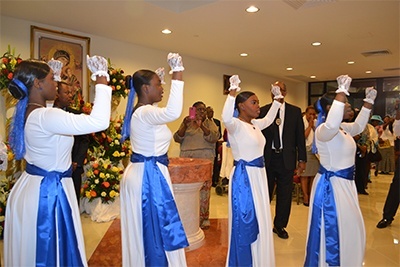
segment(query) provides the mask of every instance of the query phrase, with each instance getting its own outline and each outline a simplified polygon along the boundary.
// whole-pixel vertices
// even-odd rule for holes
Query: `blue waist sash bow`
[[[355,168],[354,166],[333,172],[326,170],[321,164],[318,172],[322,175],[316,187],[314,199],[312,215],[306,252],[306,257],[304,266],[318,266],[320,250],[321,226],[322,216],[323,214],[324,219],[325,241],[326,239],[326,262],[330,266],[340,266],[340,256],[339,237],[336,208],[334,196],[332,189],[330,178],[334,176],[350,180],[354,180],[354,172]]]
[[[33,175],[43,176],[40,187],[39,205],[38,209],[36,247],[36,266],[84,266],[80,254],[72,217],[72,211],[66,195],[61,183],[61,179],[66,178],[71,178],[72,166],[66,172],[48,171],[44,170],[32,164],[26,163],[26,173]],[[59,251],[59,264],[57,264],[57,246]]]
[[[262,168],[264,167],[264,157],[260,157],[248,162],[243,160],[235,161],[234,164],[236,167],[232,179],[232,191],[231,195],[232,207],[232,225],[231,240],[229,256],[229,266],[252,266],[251,244],[256,240],[259,233],[259,228],[255,210],[253,198],[249,179],[246,167],[247,166]]]
[[[169,186],[157,164],[158,162],[168,167],[169,162],[167,154],[156,157],[146,157],[140,154],[134,153],[131,156],[131,163],[144,162],[144,170],[142,186],[142,210],[143,232],[146,266],[168,266],[168,262],[164,251],[171,251],[189,246],[176,204]]]

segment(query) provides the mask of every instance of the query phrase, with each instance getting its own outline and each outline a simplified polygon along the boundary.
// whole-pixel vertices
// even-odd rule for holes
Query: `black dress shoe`
[[[363,192],[359,192],[359,194],[365,195],[369,195],[369,193],[365,191],[361,191]]]
[[[303,203],[304,206],[309,207],[309,203]]]
[[[288,235],[287,231],[283,228],[274,227],[273,230],[273,232],[277,234],[278,236],[279,237],[283,239],[288,239],[289,236]]]
[[[386,220],[388,219],[381,219],[383,220],[379,221],[376,227],[379,228],[385,228],[390,225],[392,221]]]

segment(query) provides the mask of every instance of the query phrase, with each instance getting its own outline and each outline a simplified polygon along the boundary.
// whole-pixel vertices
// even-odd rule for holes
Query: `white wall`
[[[180,52],[178,51],[165,51],[157,50],[129,43],[116,41],[105,37],[92,35],[88,33],[78,32],[62,28],[57,28],[52,26],[9,17],[1,16],[1,32],[0,53],[4,53],[9,45],[16,50],[16,53],[21,55],[21,58],[26,59],[30,57],[30,27],[31,25],[78,35],[91,37],[90,52],[92,55],[97,54],[111,59],[112,64],[118,68],[122,68],[126,74],[131,74],[139,69],[150,69],[154,70],[162,66],[168,69],[168,65],[166,59],[168,52]],[[278,79],[260,74],[187,56],[182,54],[185,70],[184,75],[185,85],[183,114],[180,119],[168,125],[172,132],[177,130],[182,119],[188,112],[188,108],[196,101],[200,100],[213,107],[215,111],[215,117],[220,118],[224,102],[226,97],[223,93],[223,74],[238,74],[242,82],[241,85],[242,90],[254,91],[260,100],[260,104],[262,105],[271,101],[270,94],[270,84]],[[307,87],[306,83],[296,83],[289,81],[285,81],[288,91],[288,95],[285,101],[295,104],[304,110],[307,103]],[[164,87],[164,98],[159,106],[164,106],[168,98],[170,80],[167,73],[166,81],[167,83]],[[0,125],[5,125],[6,118],[4,100],[0,102]],[[170,155],[175,156],[180,147],[173,143],[172,141]],[[125,109],[126,102],[123,99],[117,111],[118,114],[123,114]],[[0,135],[5,135],[5,127],[0,127]]]

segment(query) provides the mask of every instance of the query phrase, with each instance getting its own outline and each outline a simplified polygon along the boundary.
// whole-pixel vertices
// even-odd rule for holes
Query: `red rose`
[[[2,63],[7,64],[9,61],[9,59],[4,57],[2,59]]]
[[[108,188],[110,185],[110,183],[106,181],[105,180],[102,184],[103,187]]]
[[[13,74],[11,71],[7,76],[8,79],[11,80],[12,80],[13,76]]]

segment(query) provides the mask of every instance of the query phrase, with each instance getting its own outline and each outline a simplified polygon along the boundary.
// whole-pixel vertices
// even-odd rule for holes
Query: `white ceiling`
[[[168,51],[175,51],[185,55],[240,68],[276,77],[300,81],[333,80],[340,74],[347,74],[354,78],[400,76],[400,0],[271,0],[245,1],[235,0],[195,1],[191,0],[171,1],[136,0],[126,1],[113,0],[105,1],[82,0],[78,1],[35,1],[1,0],[1,15],[13,17],[113,39]],[[391,54],[366,57],[362,52],[388,50]],[[259,13],[250,14],[244,11],[250,5],[257,5],[260,9]],[[165,28],[172,30],[173,34],[163,35],[160,31]],[[316,40],[323,44],[319,47],[310,46]],[[244,58],[238,55],[244,51],[250,55]],[[347,61],[355,61],[354,65],[348,65]],[[310,75],[315,75],[317,79],[309,79]],[[292,67],[293,71],[287,71],[286,67]],[[373,72],[366,75],[367,69]]]

